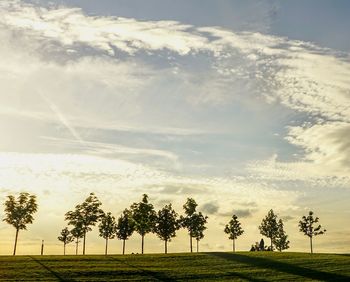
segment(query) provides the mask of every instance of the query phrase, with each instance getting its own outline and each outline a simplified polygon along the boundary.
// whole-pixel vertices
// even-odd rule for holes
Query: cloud
[[[190,179],[185,180],[186,178],[182,180],[181,179],[181,178],[176,181],[169,179],[164,184],[158,185],[153,185],[145,188],[151,191],[159,194],[172,195],[172,196],[179,195],[195,195],[204,194],[208,192],[208,186],[205,181],[202,183],[196,183],[196,181],[190,181]]]
[[[57,42],[68,49],[77,44],[87,45],[114,55],[116,49],[127,53],[132,54],[141,49],[152,51],[167,49],[175,51],[182,55],[203,48],[207,42],[206,38],[187,32],[191,27],[187,25],[181,25],[173,21],[160,21],[154,22],[150,21],[144,22],[132,19],[112,17],[97,17],[87,16],[78,8],[65,8],[51,9],[43,8],[37,9],[32,5],[17,1],[3,1],[0,7],[3,11],[2,24],[13,27],[19,30],[30,32],[32,36],[42,39]]]
[[[235,215],[239,218],[248,218],[252,216],[255,211],[256,213],[256,209],[234,209],[232,212],[220,213],[220,215],[226,217],[230,216]]]
[[[219,205],[217,203],[213,202],[209,202],[207,203],[206,203],[200,207],[201,211],[203,211],[203,213],[207,214],[212,215],[217,213],[219,209]]]
[[[288,215],[286,216],[281,216],[281,219],[285,222],[291,221],[291,220],[295,219],[295,217]]]
[[[174,21],[145,21],[136,19],[86,15],[81,9],[60,6],[45,8],[35,4],[5,0],[0,2],[0,125],[2,132],[0,160],[1,196],[25,189],[36,193],[48,203],[40,212],[42,217],[49,212],[63,215],[68,206],[73,208],[89,191],[95,191],[108,209],[126,207],[146,191],[159,205],[170,198],[179,211],[187,196],[194,197],[205,213],[231,217],[233,213],[255,222],[261,211],[272,207],[282,214],[300,211],[300,195],[310,195],[310,188],[349,188],[349,151],[350,97],[349,88],[350,66],[348,55],[317,47],[313,44],[255,32],[232,31],[219,27],[198,27]],[[317,197],[329,199],[322,192]],[[302,203],[306,205],[311,201],[307,198]]]
[[[124,146],[113,143],[114,144],[108,143],[99,142],[84,140],[78,140],[64,139],[48,137],[41,137],[46,140],[57,144],[61,146],[67,146],[71,148],[74,147],[76,151],[87,154],[92,155],[96,155],[108,157],[113,157],[117,156],[121,157],[124,155],[137,155],[154,157],[158,157],[167,159],[173,162],[176,162],[178,158],[174,153],[162,150],[139,148]]]
[[[319,124],[296,127],[291,127],[287,139],[290,143],[302,148],[305,152],[305,159],[321,166],[326,166],[332,169],[332,173],[343,172],[345,176],[350,170],[350,163],[349,159],[350,153],[350,144],[349,140],[350,136],[350,123],[344,122],[325,122]]]
[[[290,125],[290,121],[279,125],[287,128],[286,140],[300,152],[295,161],[279,162],[277,157],[267,160],[253,160],[248,163],[247,171],[265,179],[282,178],[306,181],[310,177],[320,181],[334,176],[341,178],[348,174],[347,131],[350,117],[349,106],[350,64],[346,57],[327,49],[320,48],[312,44],[254,32],[236,32],[217,27],[197,27],[173,21],[140,21],[133,19],[85,15],[81,9],[61,7],[44,8],[18,1],[2,1],[0,7],[2,30],[0,34],[3,43],[0,49],[3,59],[1,69],[1,100],[0,113],[18,119],[32,118],[49,125],[58,124],[60,133],[51,137],[67,139],[69,133],[80,141],[97,134],[97,129],[168,135],[181,135],[220,134],[232,131],[227,125],[237,117],[230,111],[223,119],[210,123],[207,116],[218,116],[214,108],[235,105],[257,115],[257,120],[269,111],[268,103],[277,103],[292,110],[299,124]],[[116,153],[153,156],[175,160],[179,154],[164,149],[152,148],[138,144],[134,148],[115,144],[113,149]],[[256,109],[266,107],[266,112],[257,114]],[[184,56],[189,63],[183,64]],[[13,36],[18,33],[24,36]]]

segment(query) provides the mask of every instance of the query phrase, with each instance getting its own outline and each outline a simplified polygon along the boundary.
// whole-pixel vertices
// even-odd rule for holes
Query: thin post
[[[44,240],[42,240],[41,249],[41,255],[45,254],[44,253]]]

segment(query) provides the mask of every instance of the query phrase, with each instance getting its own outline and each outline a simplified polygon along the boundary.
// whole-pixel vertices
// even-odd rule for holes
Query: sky
[[[236,244],[237,250],[245,251],[262,238],[257,226],[271,208],[284,220],[285,228],[291,242],[289,251],[309,251],[308,239],[298,231],[298,221],[312,209],[328,233],[315,239],[314,248],[316,252],[350,253],[349,220],[350,172],[350,39],[348,35],[350,3],[344,0],[276,1],[193,0],[189,1],[152,0],[148,1],[122,0],[72,0],[40,1],[1,0],[0,9],[0,203],[4,203],[8,195],[26,191],[37,195],[39,207],[34,223],[19,235],[18,254],[38,254],[43,239],[46,254],[60,254],[63,249],[57,237],[66,224],[64,214],[80,203],[93,191],[102,202],[104,210],[112,212],[116,217],[146,192],[157,210],[171,202],[179,214],[183,213],[182,206],[189,196],[197,201],[199,210],[208,215],[208,229],[200,245],[201,251],[230,251],[231,244],[223,230],[233,213],[237,215],[245,231]],[[15,229],[2,221],[0,225],[0,254],[11,254]],[[104,253],[104,242],[95,228],[87,236],[87,253]],[[169,252],[183,252],[189,249],[186,231],[181,230],[169,246]],[[145,252],[163,252],[163,243],[152,234],[146,237]],[[140,252],[140,235],[134,234],[127,244],[127,253]],[[121,242],[115,240],[110,246],[110,253],[121,253]],[[72,244],[66,251],[75,253]]]

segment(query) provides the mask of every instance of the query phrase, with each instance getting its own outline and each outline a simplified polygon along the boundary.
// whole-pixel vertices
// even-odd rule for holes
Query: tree
[[[193,232],[193,236],[196,240],[196,249],[198,253],[199,251],[199,241],[204,238],[204,232],[207,228],[205,225],[207,222],[208,217],[203,215],[200,211],[199,213],[195,213],[193,216],[194,228]]]
[[[203,233],[206,228],[205,225],[207,221],[208,216],[203,216],[202,213],[196,213],[197,204],[193,198],[188,198],[186,202],[183,206],[183,207],[185,211],[185,216],[181,216],[180,218],[181,226],[187,229],[190,239],[190,251],[193,252],[193,248],[192,239],[196,237],[197,243],[197,249],[198,247],[198,241],[204,237]]]
[[[148,195],[143,193],[143,197],[141,202],[132,204],[131,208],[132,212],[132,217],[134,221],[135,225],[135,228],[136,232],[140,234],[142,238],[141,247],[141,251],[143,255],[144,251],[144,239],[145,235],[153,231],[156,218],[156,213],[154,209],[153,205],[148,202]]]
[[[84,237],[84,232],[82,226],[79,224],[77,225],[70,231],[72,235],[76,240],[75,245],[76,243],[76,256],[78,253],[78,249],[79,243],[80,241],[78,240]]]
[[[90,193],[89,197],[81,204],[77,205],[74,211],[70,211],[66,213],[65,218],[68,222],[69,225],[78,226],[82,227],[83,235],[83,255],[85,255],[86,237],[86,233],[92,230],[91,226],[95,226],[97,222],[100,218],[103,213],[104,212],[100,209],[101,203],[95,195],[94,193]]]
[[[229,239],[233,240],[232,241],[232,244],[233,252],[235,252],[235,240],[244,233],[244,231],[241,226],[241,224],[238,220],[238,217],[235,215],[233,215],[231,220],[229,222],[225,227],[224,232],[229,235]]]
[[[68,229],[68,227],[67,227],[63,229],[62,230],[60,234],[62,235],[58,236],[58,240],[62,242],[64,246],[64,255],[66,255],[66,245],[74,241],[74,237]]]
[[[177,218],[178,216],[174,209],[173,209],[171,204],[170,204],[168,205],[167,205],[162,209],[158,211],[155,225],[154,230],[154,231],[160,239],[164,241],[165,247],[165,254],[167,254],[167,246],[168,242],[170,242],[172,238],[176,236],[176,231],[181,227]]]
[[[7,200],[5,202],[5,217],[3,221],[14,226],[16,230],[14,246],[13,255],[17,254],[16,253],[17,243],[18,238],[19,230],[27,230],[27,224],[32,224],[34,219],[33,215],[37,210],[38,206],[36,200],[36,196],[25,192],[21,192],[17,199],[11,195],[7,196]]]
[[[193,198],[188,198],[186,202],[183,206],[183,207],[185,211],[185,216],[181,216],[180,219],[181,225],[188,230],[188,232],[190,239],[190,251],[192,254],[193,250],[193,246],[192,241],[194,231],[193,216],[195,214],[196,210],[196,208],[198,205]]]
[[[270,238],[270,248],[272,252],[273,250],[273,240],[277,234],[278,230],[277,215],[276,216],[271,208],[266,217],[263,219],[261,224],[259,227],[260,232],[262,235],[267,237]]]
[[[319,222],[319,218],[317,217],[314,218],[313,214],[315,214],[311,211],[310,211],[308,216],[303,216],[301,221],[300,219],[299,224],[299,230],[304,233],[304,235],[308,236],[310,240],[310,244],[311,254],[313,253],[313,237],[316,236],[324,234],[326,231],[324,228],[323,231],[321,225],[314,227],[314,224],[316,224]]]
[[[125,241],[132,235],[135,230],[135,224],[132,218],[132,216],[131,212],[127,209],[125,209],[122,214],[118,219],[117,225],[116,228],[116,234],[118,239],[123,240],[123,245],[122,250],[123,256],[125,253]]]
[[[102,237],[106,240],[105,245],[105,255],[107,255],[108,251],[108,240],[111,239],[115,238],[116,232],[116,221],[114,216],[109,212],[107,214],[103,214],[101,217],[101,221],[99,225],[99,230],[101,238]]]
[[[279,219],[278,224],[278,230],[273,240],[273,244],[274,244],[277,250],[281,252],[281,251],[289,248],[289,244],[290,242],[288,239],[288,235],[286,235],[286,233],[284,229],[284,225],[282,219]]]

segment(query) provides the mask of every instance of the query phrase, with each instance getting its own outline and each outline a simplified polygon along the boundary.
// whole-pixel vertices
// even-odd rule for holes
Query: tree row
[[[199,241],[204,238],[208,217],[197,211],[198,203],[192,198],[188,198],[183,206],[184,214],[179,216],[170,203],[157,212],[148,199],[148,195],[144,194],[141,201],[133,204],[122,212],[117,220],[110,212],[106,212],[101,209],[102,204],[93,192],[80,204],[76,205],[72,211],[68,211],[65,216],[68,226],[63,229],[57,239],[62,242],[65,254],[67,244],[75,242],[77,255],[80,239],[83,243],[82,252],[85,255],[87,233],[91,231],[93,226],[98,225],[99,235],[105,239],[105,254],[108,255],[108,241],[115,238],[123,241],[122,251],[125,255],[125,244],[135,231],[141,236],[141,253],[144,253],[145,236],[150,233],[156,234],[164,243],[164,252],[168,253],[168,244],[176,236],[176,232],[181,228],[187,229],[190,241],[190,252],[193,252],[193,240],[196,240],[198,252]],[[16,228],[13,256],[16,253],[19,230],[26,230],[28,224],[34,223],[34,214],[38,208],[35,195],[21,192],[17,199],[12,195],[8,196],[5,202],[5,216],[4,221]],[[289,248],[290,242],[284,228],[284,223],[271,209],[259,225],[260,234],[270,239],[270,246],[266,247],[263,240],[252,245],[250,251],[272,251],[276,249],[281,251]],[[299,223],[299,230],[310,239],[310,250],[313,254],[313,238],[326,232],[319,223],[319,218],[314,216],[311,210],[307,216],[303,216]],[[231,220],[225,225],[224,231],[232,241],[232,251],[235,252],[235,242],[244,232],[237,216],[233,214]]]

